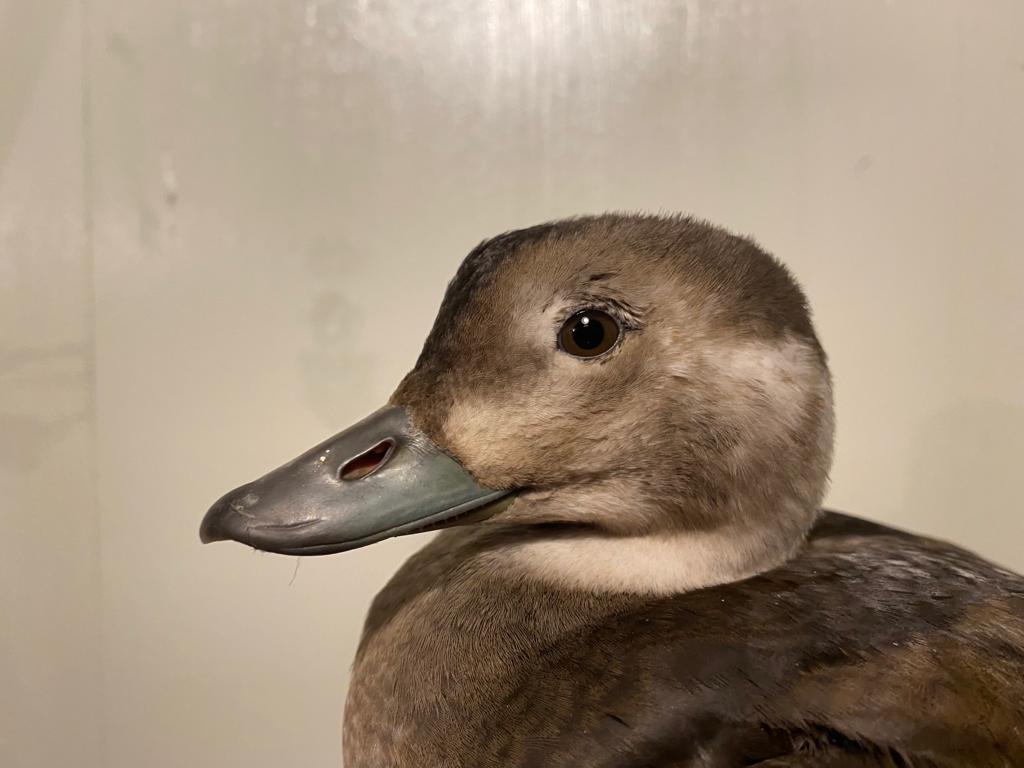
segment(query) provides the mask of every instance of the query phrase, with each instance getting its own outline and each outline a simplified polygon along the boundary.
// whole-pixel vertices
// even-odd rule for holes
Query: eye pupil
[[[598,348],[601,344],[605,336],[605,332],[600,322],[595,321],[586,315],[582,315],[572,329],[572,337],[577,346],[584,350],[592,350]]]
[[[613,347],[621,334],[620,326],[608,313],[595,309],[581,311],[568,318],[563,324],[559,336],[559,346],[561,350],[576,357],[587,358],[602,355]]]

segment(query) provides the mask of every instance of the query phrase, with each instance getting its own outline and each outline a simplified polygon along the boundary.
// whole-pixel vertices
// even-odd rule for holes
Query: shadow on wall
[[[367,318],[363,307],[346,292],[346,287],[359,283],[358,258],[351,243],[324,239],[314,243],[307,255],[311,307],[308,312],[310,334],[302,348],[300,367],[305,385],[308,405],[326,427],[333,429],[352,417],[352,402],[362,403],[374,390],[374,358],[370,350],[387,332],[386,317]]]
[[[1024,453],[1024,410],[1010,403],[995,401],[965,401],[933,414],[915,430],[909,448],[904,507],[921,528],[941,531],[942,536],[970,548],[984,549],[994,560],[1017,570],[1024,568],[1024,522],[1017,518],[1016,529],[988,530],[989,512],[1002,511],[995,519],[1007,520],[1004,510],[1021,505],[1014,480],[1021,476]]]
[[[57,440],[72,429],[74,425],[90,418],[89,394],[91,389],[88,349],[83,345],[70,344],[48,348],[0,348],[0,469],[10,471],[15,478],[32,472]]]

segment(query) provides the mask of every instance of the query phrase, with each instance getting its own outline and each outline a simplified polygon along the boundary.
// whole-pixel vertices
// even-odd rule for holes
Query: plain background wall
[[[361,621],[371,596],[423,537],[397,540],[341,556],[301,561],[197,542],[198,520],[220,493],[267,470],[378,406],[413,362],[450,276],[464,254],[485,235],[562,215],[615,209],[688,210],[754,236],[793,267],[811,298],[837,381],[839,432],[831,505],[959,541],[1004,564],[1024,570],[1024,524],[1017,485],[1024,456],[1024,7],[1019,0],[525,1],[375,0],[277,3],[230,0],[0,0],[0,765],[15,767],[337,766],[341,707]]]

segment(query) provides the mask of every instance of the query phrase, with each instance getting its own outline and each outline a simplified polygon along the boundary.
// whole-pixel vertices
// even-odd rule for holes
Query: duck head
[[[302,555],[338,552],[404,533],[473,522],[514,532],[505,551],[516,565],[540,577],[574,585],[652,592],[674,591],[733,580],[770,568],[792,555],[814,521],[826,486],[833,435],[831,385],[825,356],[814,332],[803,293],[785,268],[750,241],[690,218],[609,215],[560,221],[500,235],[482,243],[468,255],[450,284],[418,361],[383,409],[271,473],[224,496],[208,511],[201,528],[202,541],[233,539],[267,551]]]

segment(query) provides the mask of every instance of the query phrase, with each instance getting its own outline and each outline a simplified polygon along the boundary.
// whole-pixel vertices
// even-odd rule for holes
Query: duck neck
[[[802,544],[817,514],[817,507],[804,508],[791,501],[769,515],[765,509],[759,514],[724,515],[717,523],[696,529],[674,528],[634,533],[610,530],[596,526],[539,526],[535,532],[505,547],[494,555],[526,575],[555,587],[601,593],[622,593],[656,596],[682,593],[748,578],[776,567],[793,557]]]

